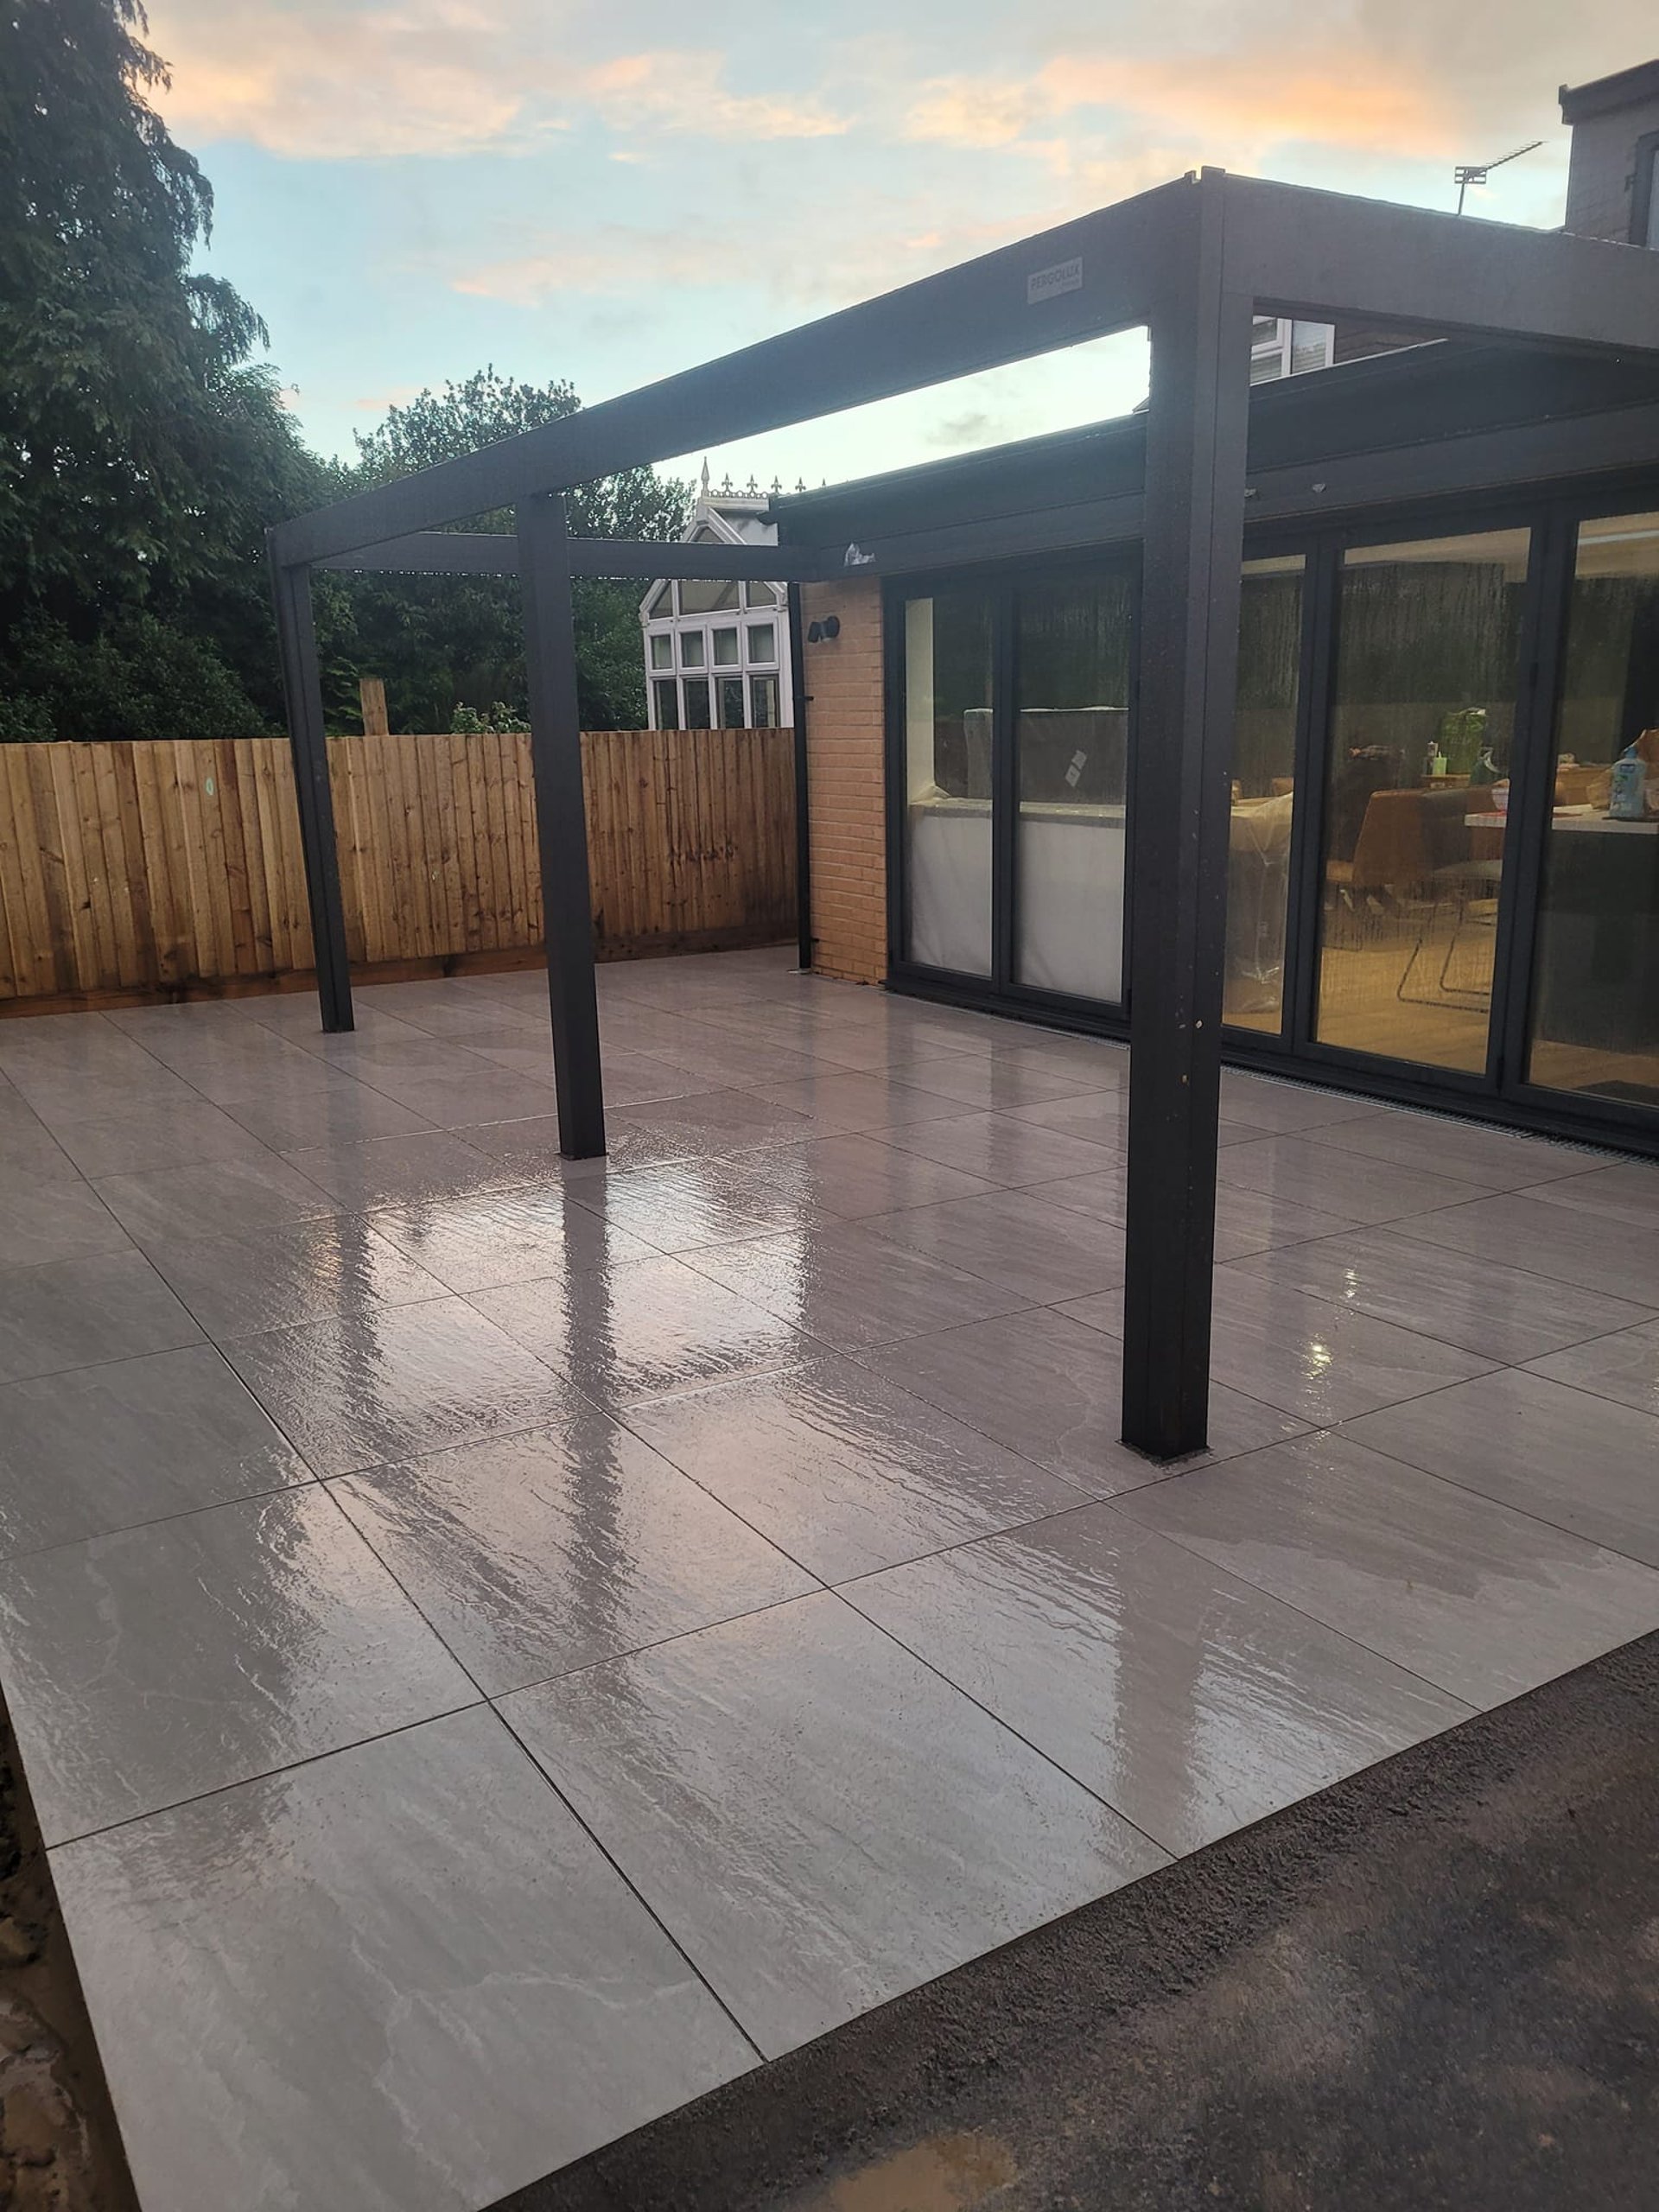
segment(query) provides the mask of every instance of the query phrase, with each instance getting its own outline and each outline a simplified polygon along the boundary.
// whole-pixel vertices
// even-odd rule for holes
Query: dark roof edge
[[[1571,125],[1585,120],[1614,112],[1643,101],[1659,99],[1659,59],[1639,64],[1575,87],[1563,85],[1558,89],[1562,122]]]

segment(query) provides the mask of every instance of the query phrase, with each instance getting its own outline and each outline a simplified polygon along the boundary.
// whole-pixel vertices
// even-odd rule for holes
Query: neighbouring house
[[[784,588],[770,582],[697,579],[654,582],[640,607],[652,728],[777,728],[791,726],[792,713],[789,630]],[[729,479],[715,491],[705,461],[696,507],[682,537],[686,543],[750,548],[777,543],[777,524],[768,518],[769,495],[751,479],[746,490],[734,490]]]

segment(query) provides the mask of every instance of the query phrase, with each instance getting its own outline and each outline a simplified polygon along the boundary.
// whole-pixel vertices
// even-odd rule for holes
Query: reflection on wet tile
[[[1346,1432],[1370,1446],[1635,1558],[1659,1567],[1659,1419],[1626,1406],[1586,1401],[1581,1391],[1540,1375],[1511,1370],[1489,1374],[1408,1405],[1394,1406],[1350,1424]]]
[[[1467,1707],[1173,1542],[1095,1505],[845,1585],[845,1598],[1168,1850],[1187,1853],[1467,1717]]]
[[[1415,1216],[1397,1224],[1402,1235],[1488,1260],[1529,1269],[1554,1280],[1638,1304],[1651,1302],[1659,1281],[1659,1228],[1587,1208],[1550,1202],[1541,1191],[1483,1197],[1475,1203]]]
[[[243,1236],[157,1244],[151,1254],[155,1265],[209,1336],[218,1340],[317,1320],[373,1304],[404,1305],[444,1295],[447,1287],[377,1233],[362,1216],[334,1213]]]
[[[945,1052],[933,1058],[915,1059],[906,1067],[906,1081],[976,1109],[995,1112],[1084,1093],[1111,1083],[1109,1071],[1097,1079],[1092,1070],[1062,1070],[1033,1057],[1014,1053],[984,1056]]]
[[[1230,1187],[1224,1182],[1216,1195],[1215,1257],[1221,1262],[1316,1237],[1328,1237],[1351,1226],[1340,1218],[1296,1204],[1281,1196]],[[1126,1218],[1127,1159],[1123,1159],[1104,1171],[1032,1186],[1031,1194],[1047,1202],[1122,1226]]]
[[[156,1243],[242,1233],[251,1228],[326,1214],[334,1209],[327,1194],[274,1154],[242,1155],[210,1163],[102,1178],[96,1188],[111,1211],[140,1243]]]
[[[237,1098],[223,1110],[270,1147],[284,1153],[304,1148],[327,1148],[422,1132],[429,1126],[418,1114],[364,1084],[341,1075],[315,1091],[296,1098],[292,1093]]]
[[[1659,1573],[1509,1508],[1402,1465],[1343,1436],[1313,1436],[1128,1493],[1116,1507],[1475,1706],[1488,1707],[1659,1626]]]
[[[1045,1303],[1094,1294],[1122,1280],[1124,1263],[1124,1234],[1109,1222],[1050,1205],[1029,1190],[997,1192],[879,1217],[866,1224],[870,1232],[909,1251],[972,1273],[1027,1302]]]
[[[739,1089],[713,1090],[623,1109],[614,1116],[612,1150],[620,1165],[629,1165],[633,1151],[639,1154],[638,1164],[650,1164],[651,1158],[665,1159],[736,1152],[813,1133],[804,1115]]]
[[[773,1315],[673,1258],[664,1255],[585,1274],[570,1274],[474,1293],[469,1302],[499,1327],[600,1404],[613,1406],[767,1369],[821,1353],[822,1349]]]
[[[309,1484],[16,1558],[0,1568],[0,1665],[41,1830],[50,1845],[474,1701],[477,1690],[325,1491]]]
[[[710,1157],[600,1173],[577,1172],[569,1178],[573,1197],[662,1252],[688,1252],[700,1246],[747,1238],[830,1218],[817,1199],[813,1179],[793,1145],[722,1157]]]
[[[550,1067],[543,1078],[519,1073],[480,1057],[476,1071],[435,1074],[411,1074],[388,1077],[376,1070],[365,1079],[429,1123],[443,1128],[495,1120],[505,1121],[554,1111],[555,1095]]]
[[[1287,1134],[1229,1145],[1223,1173],[1230,1183],[1275,1196],[1357,1223],[1393,1222],[1432,1208],[1449,1207],[1487,1195],[1479,1186],[1435,1173],[1427,1164],[1411,1167],[1342,1150],[1312,1135]]]
[[[0,1272],[0,1382],[200,1343],[201,1332],[141,1253],[126,1251]]]
[[[772,2056],[1164,1862],[1158,1848],[835,1597],[825,1592],[517,1694],[503,1711],[556,1783],[765,2053]]]
[[[38,1182],[7,1178],[0,1185],[0,1251],[6,1268],[22,1268],[103,1253],[131,1249],[131,1239],[90,1185],[78,1179],[59,1179]]]
[[[381,1236],[454,1291],[468,1292],[564,1271],[601,1269],[652,1255],[652,1247],[612,1222],[575,1203],[559,1184],[552,1184],[429,1201],[373,1213],[372,1224]]]
[[[688,1251],[685,1262],[808,1334],[839,1350],[855,1350],[1014,1309],[1030,1301],[974,1274],[903,1249],[859,1224],[711,1246]]]
[[[831,1582],[1076,1504],[1078,1491],[931,1406],[845,1360],[828,1360],[636,1406],[628,1414],[629,1427],[819,1579]]]
[[[562,1421],[544,1427],[367,1471],[330,1485],[336,1497],[472,1675],[491,1696],[800,1594],[816,1586],[814,1580],[640,1440],[594,1409],[575,1403]]]
[[[1018,1186],[1109,1168],[1116,1155],[1110,1139],[1092,1141],[1010,1115],[966,1114],[958,1118],[890,1129],[883,1141],[1000,1186]]]
[[[340,1204],[359,1210],[421,1202],[507,1186],[522,1178],[502,1161],[486,1154],[449,1132],[433,1133],[296,1150],[286,1156],[289,1163]]]
[[[826,1063],[811,1075],[758,1090],[755,1096],[810,1117],[813,1136],[855,1133],[948,1117],[963,1110],[951,1096],[917,1087],[914,1081],[881,1073],[853,1072]]]
[[[369,2212],[446,2212],[492,2202],[743,2071],[754,2054],[496,1717],[482,1709],[455,1714],[60,1849],[52,1861],[135,2178],[147,2205],[269,2212],[279,2205]]]
[[[1279,1284],[1269,1293],[1241,1268],[1218,1268],[1214,1277],[1211,1370],[1215,1378],[1318,1426],[1341,1421],[1383,1405],[1429,1392],[1479,1372],[1491,1360],[1325,1298],[1306,1296]]]
[[[1379,1109],[1319,1128],[1315,1141],[1338,1148],[1497,1190],[1540,1185],[1559,1178],[1579,1179],[1594,1162],[1583,1153],[1527,1136],[1443,1116],[1392,1109]]]
[[[1610,1329],[1653,1318],[1651,1311],[1552,1282],[1542,1275],[1429,1246],[1391,1230],[1351,1231],[1240,1261],[1236,1269],[1279,1291],[1301,1292],[1506,1363],[1521,1362]]]
[[[547,1369],[460,1298],[449,1298],[401,1307],[371,1307],[327,1321],[230,1341],[224,1349],[250,1387],[320,1474],[334,1475],[484,1436],[528,1427],[555,1415],[565,1402],[565,1389]]]
[[[1532,1362],[1533,1371],[1653,1414],[1659,1414],[1659,1325],[1649,1325],[1602,1338]]]
[[[1169,1470],[1122,1444],[1122,1348],[1119,1343],[1060,1312],[1044,1307],[919,1338],[862,1357],[899,1385],[1068,1480],[1090,1495],[1103,1497],[1162,1477]],[[1218,1384],[1211,1384],[1210,1433],[1212,1456],[1224,1457],[1255,1450],[1301,1432],[1306,1424]]]
[[[309,1470],[214,1349],[194,1346],[14,1382],[0,1392],[0,1555],[41,1548],[309,1480]]]

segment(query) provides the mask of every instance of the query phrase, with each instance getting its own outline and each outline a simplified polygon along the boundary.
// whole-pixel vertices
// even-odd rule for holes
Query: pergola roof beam
[[[843,572],[844,554],[804,548],[574,537],[569,541],[571,575],[611,578],[780,582],[825,580]],[[518,572],[518,538],[505,533],[421,531],[319,560],[314,566],[323,569],[363,573],[515,575]]]

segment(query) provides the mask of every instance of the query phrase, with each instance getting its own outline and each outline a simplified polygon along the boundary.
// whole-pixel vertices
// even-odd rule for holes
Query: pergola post
[[[273,589],[322,1027],[326,1033],[349,1033],[354,1026],[344,914],[340,891],[333,803],[308,569],[303,564],[285,566],[273,558]]]
[[[790,659],[795,804],[796,865],[798,892],[798,964],[803,971],[810,971],[813,963],[810,866],[810,830],[809,786],[809,760],[804,633],[800,584],[793,580],[787,586],[787,626]]]
[[[570,550],[561,493],[531,495],[517,508],[517,532],[525,632],[527,684],[561,1153],[575,1160],[604,1155],[606,1142],[574,622]]]
[[[1223,193],[1205,188],[1197,195],[1192,236],[1151,320],[1152,378],[1148,413],[1130,949],[1130,1065],[1122,1414],[1124,1442],[1160,1460],[1206,1447],[1230,785],[1244,510],[1251,300],[1225,289]]]

